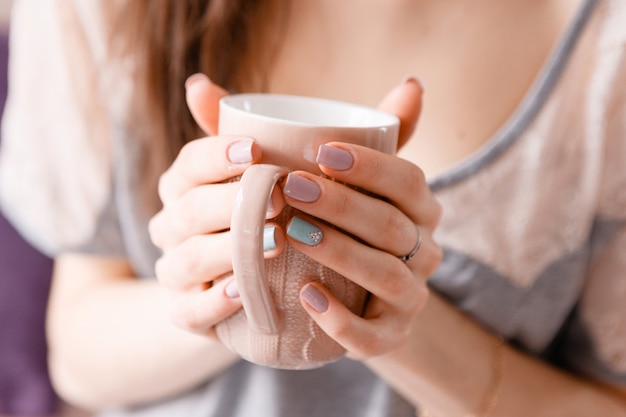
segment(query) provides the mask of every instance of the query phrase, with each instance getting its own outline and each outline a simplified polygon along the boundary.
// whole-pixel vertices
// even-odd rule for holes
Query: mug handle
[[[289,172],[287,168],[266,164],[257,164],[249,167],[245,170],[240,180],[240,187],[233,209],[231,221],[233,273],[240,293],[242,303],[250,327],[255,331],[271,334],[277,334],[280,330],[280,323],[279,316],[266,279],[263,243],[263,236],[267,209],[272,190],[279,179]]]

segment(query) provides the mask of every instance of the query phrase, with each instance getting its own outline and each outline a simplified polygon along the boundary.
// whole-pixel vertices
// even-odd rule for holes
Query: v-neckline
[[[573,20],[568,26],[564,34],[558,41],[546,60],[529,90],[515,110],[490,139],[476,151],[442,173],[429,180],[429,187],[435,192],[454,185],[471,176],[497,159],[509,149],[522,135],[537,115],[553,91],[565,68],[587,24],[601,0],[583,0],[582,5],[576,13]]]

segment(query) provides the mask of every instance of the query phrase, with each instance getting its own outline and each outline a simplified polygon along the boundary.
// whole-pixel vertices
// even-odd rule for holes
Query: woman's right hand
[[[202,334],[214,335],[213,327],[242,307],[232,275],[231,243],[229,230],[231,214],[239,184],[229,180],[242,174],[247,167],[261,160],[261,150],[253,139],[245,137],[223,136],[211,136],[191,141],[185,145],[171,166],[161,177],[159,183],[159,194],[164,208],[150,221],[150,235],[154,244],[162,250],[162,255],[156,264],[157,279],[171,294],[171,313],[174,323],[187,330]],[[198,124],[208,135],[215,135],[217,130],[218,100],[227,93],[202,75],[194,75],[186,83],[188,105]],[[281,210],[284,203],[278,192],[272,198],[272,208],[268,210],[268,216],[273,217]],[[277,248],[265,254],[269,257],[278,255],[284,246],[284,240],[278,231],[275,236]]]

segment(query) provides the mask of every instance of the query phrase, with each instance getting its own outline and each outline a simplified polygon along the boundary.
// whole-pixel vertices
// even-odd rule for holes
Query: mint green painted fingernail
[[[320,243],[323,237],[323,233],[320,228],[298,217],[293,217],[287,229],[287,235],[298,241],[310,246],[315,246]]]
[[[264,228],[263,241],[263,247],[264,251],[267,251],[271,250],[276,249],[277,246],[275,238],[276,226],[267,226]]]

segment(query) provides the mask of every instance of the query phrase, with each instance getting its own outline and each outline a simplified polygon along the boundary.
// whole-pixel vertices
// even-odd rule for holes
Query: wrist
[[[428,410],[431,416],[484,417],[494,408],[494,401],[499,395],[504,369],[504,352],[505,348],[503,340],[488,333],[435,294],[432,294],[426,306],[414,324],[411,334],[407,343],[390,353],[367,361],[368,366],[389,382],[400,393],[421,410]]]

